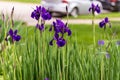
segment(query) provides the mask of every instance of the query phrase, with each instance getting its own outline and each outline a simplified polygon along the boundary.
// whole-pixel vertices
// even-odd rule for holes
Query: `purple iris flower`
[[[98,43],[98,45],[102,45],[101,46],[105,44],[104,41],[105,40],[99,40]]]
[[[104,20],[102,20],[99,24],[100,28],[103,28],[106,24]]]
[[[31,17],[36,19],[37,20],[41,19],[40,18],[41,16],[43,20],[50,20],[51,19],[51,15],[44,7],[40,6],[36,6],[36,9],[31,13]]]
[[[63,47],[66,43],[65,39],[61,37],[62,38],[55,38],[51,40],[49,44],[52,46],[53,45],[53,41],[56,40],[56,43],[58,47]]]
[[[49,45],[53,46],[53,40],[55,39],[52,39],[49,43]]]
[[[67,27],[68,26],[61,21],[62,20],[57,19],[56,22],[53,22],[54,31],[57,33],[60,33],[64,35],[65,33],[69,33],[68,34],[69,37],[72,33],[71,30]]]
[[[116,45],[120,46],[120,41],[118,41],[117,40]]]
[[[41,13],[41,6],[36,6],[36,9],[31,13],[31,17],[37,19],[35,20],[39,20]]]
[[[22,38],[21,37],[20,35],[17,35],[18,30],[17,32],[17,30],[13,31],[14,30],[10,29],[5,40],[8,41],[8,37],[9,35],[14,43],[14,41],[18,41]]]
[[[44,29],[44,24],[39,25],[41,24],[37,24],[36,27],[37,28],[41,31],[45,30]]]
[[[40,31],[43,31],[44,29],[45,20],[50,20],[52,17],[51,17],[51,14],[44,7],[41,6],[36,6],[36,9],[31,13],[31,16],[33,19],[36,19],[38,21],[38,23],[36,24],[36,28],[38,28]],[[39,24],[39,21],[41,21],[41,24]],[[40,20],[40,19],[42,19]]]
[[[51,15],[43,6],[42,8],[42,13],[41,11],[42,15],[41,16],[43,20],[50,20],[51,19]]]
[[[102,27],[106,28],[106,24],[110,22],[109,21],[108,17],[104,18],[99,24],[100,28],[104,28]],[[111,26],[111,25],[110,24],[110,26]]]
[[[49,78],[45,78],[44,80],[49,80]]]
[[[109,21],[108,17],[107,17],[104,19],[105,23],[108,23]]]
[[[63,47],[66,43],[65,39],[61,38],[59,38],[56,43],[57,43],[58,47]]]
[[[101,11],[99,6],[97,5],[99,4],[96,5],[92,3],[90,8],[89,9],[89,13],[92,9],[92,13],[94,16],[95,12],[100,13]]]
[[[51,26],[49,31],[53,31],[52,30],[54,31],[54,36],[52,40],[51,40],[49,44],[52,45],[53,45],[53,41],[55,40],[57,45],[59,46],[57,47],[62,47],[66,44],[66,40],[64,38],[65,33],[67,33],[69,37],[70,35],[71,37],[72,32],[71,31],[67,25],[68,24],[64,24],[60,19],[57,19],[56,22],[53,22],[52,26]]]
[[[105,54],[106,58],[110,58],[110,54],[108,52]]]

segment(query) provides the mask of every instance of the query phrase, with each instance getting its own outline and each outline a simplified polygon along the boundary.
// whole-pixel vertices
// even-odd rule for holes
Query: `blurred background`
[[[6,15],[10,15],[12,9],[14,6],[14,20],[24,21],[25,22],[29,25],[35,25],[36,22],[32,19],[31,19],[30,15],[31,17],[31,12],[36,8],[34,7],[41,5],[45,7],[51,14],[54,17],[52,21],[57,17],[58,18],[63,18],[65,20],[68,18],[65,16],[69,15],[69,21],[72,23],[78,24],[79,23],[91,23],[90,20],[92,17],[91,12],[89,12],[89,9],[92,3],[94,3],[96,5],[98,4],[100,6],[101,10],[101,14],[104,14],[102,15],[96,14],[96,19],[99,19],[95,21],[97,22],[95,23],[97,23],[102,19],[107,16],[108,17],[112,20],[115,21],[117,20],[118,22],[120,19],[120,0],[0,0],[0,12],[5,14]],[[47,22],[48,24],[52,22]],[[87,19],[89,20],[86,20]]]

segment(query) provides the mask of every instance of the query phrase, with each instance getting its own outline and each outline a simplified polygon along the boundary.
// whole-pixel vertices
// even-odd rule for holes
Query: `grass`
[[[3,78],[4,77],[0,76],[0,80],[3,80]]]
[[[94,43],[93,42],[93,37],[92,30],[92,26],[91,25],[87,25],[83,24],[84,25],[80,24],[82,25],[70,25],[70,26],[73,31],[73,39],[75,39],[74,35],[75,36],[77,36],[78,41],[77,39],[78,43],[83,43],[87,45]],[[96,40],[104,39],[103,34],[104,36],[104,29],[99,28],[98,24],[97,26],[96,24]],[[120,35],[119,30],[120,32],[119,26],[120,28],[119,23],[116,23],[116,25],[113,25],[112,28],[113,31],[117,30],[116,33],[117,31],[117,36],[115,37],[120,37],[119,33]],[[107,31],[109,35],[111,35],[111,31],[110,33],[109,28]]]
[[[18,29],[18,32],[22,37],[21,41],[14,44],[6,44],[8,48],[5,49],[1,54],[0,58],[2,58],[3,62],[2,61],[3,74],[3,78],[9,80],[45,80],[43,79],[48,78],[51,80],[111,80],[119,80],[120,68],[119,70],[120,64],[119,66],[120,62],[119,57],[120,56],[119,51],[119,47],[117,47],[113,42],[110,46],[108,50],[110,54],[111,57],[108,59],[105,57],[106,51],[105,49],[106,45],[101,47],[96,47],[96,51],[94,53],[93,50],[94,48],[91,47],[92,43],[92,26],[90,25],[84,24],[72,25],[74,24],[69,24],[69,26],[72,31],[72,35],[73,36],[69,37],[66,36],[66,40],[68,41],[66,46],[62,48],[58,48],[55,43],[55,41],[53,46],[49,46],[49,42],[52,38],[53,37],[53,33],[48,32],[50,26],[48,24],[46,27],[45,32],[42,33],[42,37],[41,35],[39,31],[40,30],[35,30],[35,27],[31,26],[30,27],[26,27],[26,25],[22,25],[18,23],[15,23],[15,25],[14,29]],[[97,24],[96,27],[96,39],[101,39],[110,40],[111,32],[109,28],[107,27],[106,31],[108,35],[108,37],[107,38],[104,34],[104,29],[100,29]],[[120,31],[119,27],[120,23],[118,22],[112,22],[112,30],[116,32],[116,33],[115,39],[119,39],[117,38],[120,37]]]
[[[69,24],[69,26],[72,31],[72,36],[71,37],[72,41],[76,41],[77,39],[77,43],[81,44],[79,45],[84,44],[84,46],[87,46],[93,44],[93,35],[92,28],[93,30],[92,25],[86,24]],[[112,33],[111,30],[114,31],[112,32],[116,32],[116,37],[115,35],[116,39],[119,39],[120,35],[120,28],[119,27],[120,23],[115,21],[116,22],[111,22],[112,26],[112,27],[110,31],[109,27],[108,26],[106,30],[109,36],[113,35],[112,34]],[[30,38],[29,40],[31,40],[31,39],[31,35],[34,34],[34,28],[36,27],[32,26],[26,27],[26,25],[21,25],[23,26],[19,28],[20,32],[23,37],[23,41],[24,40],[26,39],[24,33],[22,32],[26,32],[26,28],[28,30],[28,34],[27,37]],[[100,28],[99,29],[99,25],[96,25],[96,41],[103,39],[111,39],[109,37],[105,37],[104,35],[105,33],[104,29]],[[48,25],[46,25],[47,33],[49,33],[48,30],[50,26]],[[20,23],[18,22],[14,23],[17,25]]]
[[[89,45],[93,43],[92,38],[93,40],[92,26],[93,25],[85,24],[69,24],[69,28],[70,27],[72,31],[72,35],[74,36],[70,37],[73,39],[73,42],[76,38],[78,42],[79,43],[81,43],[79,44],[83,43],[87,45]],[[120,23],[117,21],[113,21],[112,23],[111,21],[112,28],[111,28],[114,33],[115,30],[116,34],[116,38],[119,39],[120,35],[120,27],[119,29],[120,25],[119,27]],[[24,38],[25,36],[22,32],[25,32],[26,29],[28,29],[28,37],[30,37],[30,35],[34,34],[34,26],[32,26],[26,27],[26,25],[22,25],[22,27],[20,27],[20,30],[23,30],[19,32],[21,32],[21,35],[23,35]],[[100,28],[99,29],[99,25],[96,25],[96,40],[103,39],[104,38],[103,34],[104,36],[104,29]],[[105,31],[107,31],[110,36],[111,34],[109,27],[107,27],[107,30]],[[18,20],[16,23],[15,21],[15,25],[18,25],[19,24]],[[46,25],[46,26],[48,30],[50,26],[48,25]],[[0,24],[2,24],[2,23],[0,20]]]
[[[89,45],[93,44],[93,40],[91,39],[93,39],[93,35],[92,30],[92,28],[93,30],[92,25],[86,24],[75,24],[77,25],[73,24],[69,24],[69,26],[72,30],[72,35],[74,36],[70,37],[74,40],[73,41],[76,39],[78,40],[76,41],[80,44],[84,43],[84,45],[87,44],[85,45]],[[111,28],[113,32],[116,32],[116,38],[119,39],[120,35],[120,27],[119,29],[120,25],[119,27],[120,23],[117,21],[112,21],[111,23],[112,27],[113,28]],[[104,29],[99,28],[99,25],[96,25],[96,40],[104,39],[104,35],[103,37],[104,33]],[[28,36],[32,35],[33,33],[34,35],[34,27],[33,26],[27,27],[25,26],[27,25],[21,25],[23,26],[19,28],[22,28],[19,30],[22,30],[21,33],[24,32],[25,32],[25,31],[28,27],[28,33],[29,31],[28,35],[29,34]],[[109,27],[107,27],[107,30],[106,30],[111,37],[112,32],[111,34]],[[18,25],[19,23],[20,22],[15,22],[15,25]],[[49,26],[49,25],[46,25],[48,30]],[[24,34],[20,34],[23,35],[25,38]],[[1,24],[2,24],[1,20],[0,23]]]
[[[96,25],[96,33],[94,34],[96,38],[96,45],[93,45],[93,26],[88,24],[78,24],[76,25],[72,24],[68,24],[70,29],[72,30],[72,36],[62,35],[65,39],[67,41],[65,46],[61,48],[56,45],[56,41],[53,42],[53,46],[50,46],[49,43],[54,38],[54,32],[49,32],[50,25],[46,25],[45,27],[45,31],[41,32],[33,26],[29,26],[24,25],[21,23],[15,22],[15,23],[14,27],[11,22],[11,19],[3,19],[6,21],[0,21],[0,70],[0,74],[1,72],[2,76],[0,76],[1,80],[3,75],[3,80],[47,80],[44,78],[49,78],[49,80],[120,80],[120,50],[120,45],[116,45],[116,41],[119,39],[120,35],[120,23],[115,21],[116,22],[111,22],[112,27],[110,29],[108,24],[107,26],[106,24],[106,30],[103,29]],[[9,41],[5,41],[6,36],[10,28],[15,29],[13,30],[17,29],[20,36],[21,34],[21,40],[18,42],[13,42],[10,37],[10,36],[6,37],[8,38],[9,37]],[[101,46],[97,45],[97,41],[101,39],[105,41],[105,44]],[[15,34],[18,34],[14,31],[14,38],[16,38]],[[111,56],[106,58],[106,54]],[[114,36],[113,35],[112,37],[113,33],[115,33]],[[10,35],[13,36],[11,33]]]
[[[111,12],[107,13],[103,13],[98,15],[97,14],[95,18],[98,19],[102,19],[106,17],[113,18],[120,18],[120,13],[118,12]],[[85,15],[82,14],[77,17],[76,18],[71,16],[71,17],[68,18],[70,19],[92,19],[92,15],[90,14],[83,14]],[[66,17],[65,16],[65,18],[66,18]]]
[[[62,48],[57,47],[55,41],[53,46],[49,46],[49,41],[53,38],[53,34],[52,32],[50,33],[49,31],[50,25],[46,25],[45,31],[41,33],[40,34],[39,30],[36,30],[34,26],[28,26],[20,24],[22,23],[15,22],[15,26],[11,28],[18,29],[18,35],[19,33],[22,37],[20,42],[12,43],[4,41],[4,34],[7,34],[3,32],[5,31],[3,30],[8,31],[11,26],[7,21],[5,25],[0,19],[0,47],[2,47],[0,54],[0,58],[1,62],[0,66],[2,67],[2,71],[1,72],[5,80],[45,80],[43,79],[48,78],[51,80],[119,80],[120,78],[120,68],[119,70],[120,64],[120,56],[119,51],[120,53],[120,47],[116,45],[116,40],[119,39],[120,35],[120,23],[115,21],[116,22],[111,22],[112,27],[110,29],[108,24],[106,27],[106,30],[103,29],[96,25],[96,35],[95,33],[96,39],[96,45],[98,40],[105,40],[105,45],[103,46],[98,46],[93,47],[93,29],[92,25],[86,24],[79,24],[75,25],[73,24],[69,24],[69,26],[72,31],[72,36],[68,37],[67,34],[64,36],[67,41],[67,44]],[[106,53],[109,53],[110,57],[111,58],[106,58]],[[116,33],[114,37],[114,39],[110,37],[112,36],[114,32]],[[111,41],[111,44],[107,47],[109,41]],[[2,76],[0,76],[0,79],[2,79]]]

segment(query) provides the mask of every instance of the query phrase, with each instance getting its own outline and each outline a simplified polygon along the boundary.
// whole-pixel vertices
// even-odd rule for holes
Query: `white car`
[[[75,17],[79,15],[80,14],[87,14],[90,12],[88,11],[91,6],[91,5],[93,2],[96,6],[98,4],[102,10],[102,5],[99,1],[93,0],[42,0],[41,3],[41,5],[51,12],[52,13],[61,13],[66,14],[66,5],[68,8],[68,14],[69,14]]]

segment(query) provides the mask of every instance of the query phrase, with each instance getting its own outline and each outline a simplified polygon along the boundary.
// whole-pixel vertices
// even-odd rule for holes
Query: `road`
[[[36,4],[26,3],[12,2],[8,2],[0,1],[0,12],[5,14],[6,15],[10,15],[12,9],[14,6],[14,18],[13,16],[14,20],[24,21],[25,22],[30,26],[36,25],[36,20],[35,20],[30,17],[31,15],[31,13],[37,5],[41,5],[40,4]],[[80,19],[69,19],[69,24],[91,24],[92,23],[90,19],[84,19],[86,20]],[[54,18],[51,20],[46,22],[46,24],[50,24],[51,22],[55,20],[55,18]],[[113,18],[110,20],[120,21],[120,18]],[[97,24],[102,20],[98,19],[94,21],[96,22],[95,23]],[[108,11],[103,11],[101,12],[105,13]],[[65,18],[64,21],[66,22]]]

